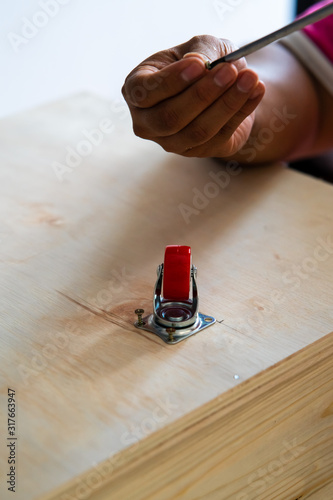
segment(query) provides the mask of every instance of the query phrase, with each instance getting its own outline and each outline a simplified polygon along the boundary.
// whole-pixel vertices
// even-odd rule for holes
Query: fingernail
[[[241,74],[237,81],[237,88],[242,92],[246,93],[250,91],[255,85],[257,81],[257,77],[253,73],[245,72]]]
[[[256,98],[261,94],[263,93],[262,87],[259,84],[259,87],[258,85],[250,96],[249,98],[251,99],[255,99]]]
[[[189,57],[195,57],[199,58],[205,62],[206,62],[207,58],[202,54],[195,52],[187,52],[183,57],[183,59],[185,59]]]
[[[235,77],[235,73],[233,67],[229,64],[225,64],[224,66],[217,71],[214,77],[214,81],[218,86],[223,87],[227,86]]]
[[[182,79],[186,81],[187,82],[189,82],[199,77],[204,72],[205,68],[204,66],[194,62],[193,63],[183,70],[180,75]]]

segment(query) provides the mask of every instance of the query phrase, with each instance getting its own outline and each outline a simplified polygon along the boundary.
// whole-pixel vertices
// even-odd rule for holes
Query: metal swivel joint
[[[155,334],[162,338],[166,343],[173,344],[177,343],[207,327],[215,323],[215,318],[202,314],[198,312],[199,303],[196,276],[197,278],[197,268],[191,264],[191,248],[187,246],[175,245],[168,245],[165,250],[165,254],[164,263],[158,266],[157,271],[157,280],[155,286],[153,304],[153,314],[142,318],[143,310],[138,308],[135,312],[138,316],[138,321],[134,323],[136,327],[150,332]]]

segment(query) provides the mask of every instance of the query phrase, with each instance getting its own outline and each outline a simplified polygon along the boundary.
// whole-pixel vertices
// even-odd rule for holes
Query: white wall
[[[8,0],[0,5],[0,29],[1,37],[0,56],[1,66],[0,89],[0,117],[70,94],[86,90],[111,98],[118,99],[124,78],[135,65],[154,52],[185,41],[194,35],[205,33],[231,39],[239,44],[252,40],[282,26],[291,20],[293,13],[292,0],[281,0],[274,2],[263,0],[169,0],[163,3],[155,0],[128,1],[100,0]]]

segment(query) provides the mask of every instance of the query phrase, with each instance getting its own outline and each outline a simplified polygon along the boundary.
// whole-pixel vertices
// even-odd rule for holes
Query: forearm
[[[320,146],[320,135],[321,129],[320,118],[322,113],[317,84],[314,80],[292,54],[278,43],[259,51],[248,58],[248,65],[258,73],[260,79],[265,82],[266,90],[265,96],[256,110],[254,124],[249,138],[245,145],[232,157],[242,163],[257,163],[281,160],[291,160],[316,153]]]

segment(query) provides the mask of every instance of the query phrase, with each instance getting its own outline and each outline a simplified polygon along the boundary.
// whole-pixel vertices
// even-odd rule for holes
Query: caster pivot
[[[138,315],[138,320],[134,323],[136,327],[158,335],[163,341],[169,344],[175,344],[211,325],[216,322],[214,317],[202,314],[198,310],[198,295],[196,278],[197,274],[197,268],[191,264],[191,248],[188,246],[176,245],[168,245],[165,250],[164,263],[158,266],[157,271],[157,279],[154,292],[153,309],[153,313],[143,318],[141,310],[135,310]]]

